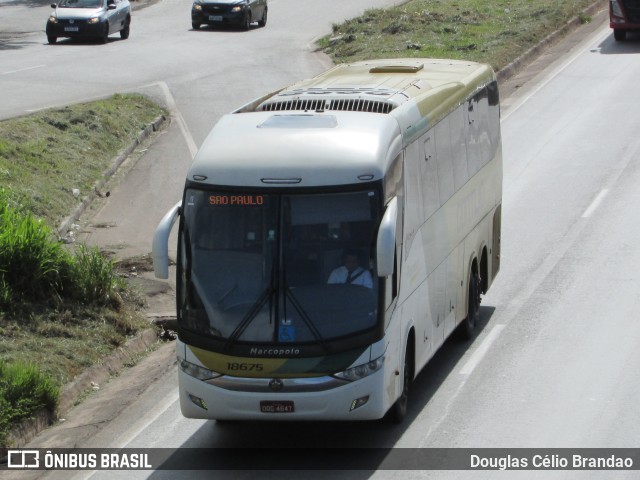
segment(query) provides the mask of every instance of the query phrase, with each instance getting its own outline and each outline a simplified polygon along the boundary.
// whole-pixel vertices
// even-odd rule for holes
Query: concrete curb
[[[93,389],[99,389],[100,385],[107,383],[112,375],[116,374],[126,366],[136,362],[136,356],[152,347],[160,342],[157,329],[150,328],[143,331],[120,347],[100,364],[93,366],[74,378],[74,380],[63,387],[60,394],[58,406],[54,414],[45,410],[39,411],[34,418],[23,420],[10,431],[7,437],[7,446],[14,447],[23,447],[38,434],[50,426],[57,420],[61,418],[77,403],[82,394]]]
[[[138,134],[136,138],[121,152],[113,159],[112,164],[107,170],[103,172],[102,178],[95,183],[92,191],[83,198],[81,202],[67,218],[62,221],[58,228],[58,234],[63,238],[69,230],[72,223],[78,219],[86,210],[98,194],[100,190],[135,149],[154,132],[158,130],[162,124],[167,120],[166,116],[160,114],[157,118]]]

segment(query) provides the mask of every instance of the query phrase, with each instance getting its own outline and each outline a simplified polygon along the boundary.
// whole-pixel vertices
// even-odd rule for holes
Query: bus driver
[[[348,250],[344,252],[343,261],[344,265],[338,267],[332,271],[327,282],[330,284],[349,284],[363,286],[369,288],[373,288],[373,281],[370,272],[366,269],[359,266],[358,253],[356,250]]]

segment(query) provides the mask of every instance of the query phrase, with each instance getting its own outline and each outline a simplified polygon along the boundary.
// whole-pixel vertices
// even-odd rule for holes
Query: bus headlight
[[[381,369],[384,363],[384,356],[382,356],[377,359],[364,364],[353,367],[342,372],[337,373],[332,376],[346,380],[351,381],[355,381],[366,377],[376,372]]]
[[[218,373],[197,365],[196,365],[185,360],[180,360],[179,363],[181,370],[185,373],[191,376],[200,380],[204,381],[222,376],[222,375]]]

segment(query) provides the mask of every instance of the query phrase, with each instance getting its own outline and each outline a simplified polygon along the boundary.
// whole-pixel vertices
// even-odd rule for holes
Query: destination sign
[[[229,205],[236,205],[257,206],[264,205],[265,199],[263,195],[210,195],[209,200],[210,205],[222,206]]]

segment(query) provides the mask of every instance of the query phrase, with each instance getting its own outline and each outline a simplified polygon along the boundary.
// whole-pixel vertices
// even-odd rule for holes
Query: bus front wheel
[[[406,347],[406,351],[403,366],[403,383],[402,392],[400,396],[393,405],[389,411],[389,418],[392,422],[397,424],[402,423],[406,416],[407,415],[410,386],[413,379],[413,354],[409,342]]]
[[[625,41],[626,39],[626,30],[622,29],[614,29],[614,37],[616,41]]]

